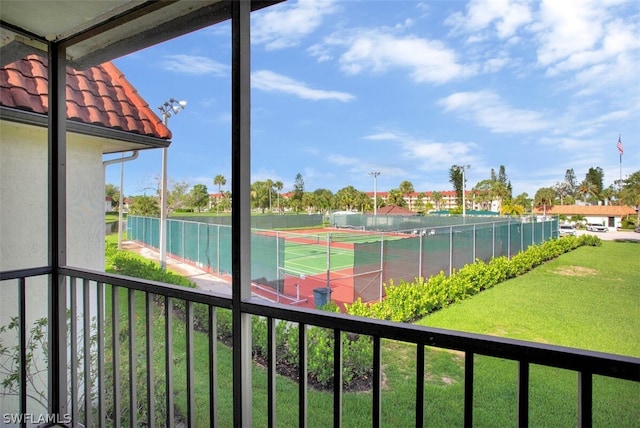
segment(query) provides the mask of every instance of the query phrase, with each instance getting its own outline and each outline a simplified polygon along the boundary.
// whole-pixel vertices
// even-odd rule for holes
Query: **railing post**
[[[593,381],[591,373],[585,372],[578,372],[578,427],[591,427],[593,422],[592,419],[592,392],[593,387],[592,383]]]
[[[466,351],[465,354],[465,365],[464,388],[464,421],[463,423],[465,427],[469,427],[473,426],[473,399],[474,377],[474,356],[473,352]]]
[[[233,418],[235,426],[252,426],[252,383],[251,314],[241,312],[243,301],[251,296],[251,198],[250,194],[251,182],[251,155],[250,120],[251,116],[250,55],[250,1],[233,1],[230,6],[231,12],[232,65],[231,78],[232,82],[231,109],[232,195],[232,234],[231,238],[232,274],[232,326],[233,348],[232,352],[233,366]]]
[[[528,417],[529,385],[529,366],[528,362],[520,361],[518,368],[518,416],[517,427],[527,427],[529,422]]]
[[[50,346],[48,386],[49,392],[49,413],[58,417],[58,420],[65,420],[68,416],[67,393],[67,346],[66,323],[66,277],[59,274],[59,268],[66,264],[66,164],[66,49],[58,43],[50,42],[48,48],[48,153],[49,169],[48,173],[49,246],[49,264],[53,269],[49,290],[49,342]]]

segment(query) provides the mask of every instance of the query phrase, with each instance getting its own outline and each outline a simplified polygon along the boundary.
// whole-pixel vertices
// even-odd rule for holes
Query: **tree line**
[[[521,215],[534,206],[545,209],[554,205],[570,205],[579,200],[585,203],[596,204],[601,201],[610,204],[640,206],[640,170],[634,173],[624,180],[618,180],[608,187],[603,188],[604,174],[601,167],[590,167],[583,180],[579,182],[573,169],[567,169],[563,180],[552,186],[538,189],[532,199],[526,192],[513,197],[511,184],[504,165],[500,165],[497,173],[491,168],[488,178],[481,180],[469,189],[463,181],[461,167],[453,165],[449,172],[449,178],[456,194],[458,209],[449,211],[456,213],[462,210],[462,193],[465,188],[467,208],[477,207],[483,210],[489,210],[497,205],[502,215]],[[335,192],[322,188],[306,192],[303,176],[299,172],[294,179],[293,188],[286,197],[282,197],[283,183],[269,179],[251,183],[251,208],[261,212],[282,214],[286,211],[312,213],[345,210],[365,212],[373,211],[374,198],[350,185]],[[174,183],[171,179],[167,195],[168,213],[184,211],[200,212],[206,210],[222,213],[231,211],[231,192],[221,190],[228,180],[219,173],[212,182],[218,191],[214,198],[210,197],[207,186],[203,184],[190,185],[185,182]],[[411,181],[403,180],[397,187],[389,190],[386,199],[376,198],[377,208],[394,205],[407,208],[417,213],[426,213],[434,210],[440,210],[444,197],[440,191],[433,191],[429,197],[423,192],[418,193],[415,198],[408,198],[416,193]],[[130,198],[129,213],[142,215],[160,215],[159,200],[160,191],[159,180],[156,180],[155,195],[143,195]],[[112,206],[116,211],[119,198],[119,188],[111,184],[106,184],[106,195],[112,198]]]

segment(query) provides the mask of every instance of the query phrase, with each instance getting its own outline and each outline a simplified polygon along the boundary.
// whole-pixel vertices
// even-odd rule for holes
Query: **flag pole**
[[[619,163],[620,173],[619,172],[620,178],[620,183],[622,183],[622,156],[623,152],[621,150],[619,153],[619,159],[620,159]],[[621,142],[621,134],[619,134],[619,140],[617,141]]]
[[[617,143],[617,147],[619,154],[619,165],[620,170],[619,175],[620,175],[619,180],[620,178],[619,185],[620,189],[622,185],[622,156],[624,152],[623,150],[623,146],[621,140],[621,134],[619,134],[619,138]]]

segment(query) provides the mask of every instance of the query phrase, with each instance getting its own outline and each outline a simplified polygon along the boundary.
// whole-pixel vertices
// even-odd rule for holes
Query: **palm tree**
[[[218,193],[217,199],[218,199],[216,206],[216,212],[218,213],[219,206],[220,202],[221,186],[226,185],[226,180],[224,176],[220,174],[219,174],[217,175],[216,175],[213,181],[214,185],[217,185],[219,190]]]
[[[543,215],[547,216],[546,215],[546,206],[552,207],[555,199],[555,189],[548,187],[546,188],[542,188],[538,189],[534,198],[534,202],[536,206],[543,206]]]
[[[431,195],[431,200],[433,200],[435,202],[436,206],[436,210],[440,210],[441,203],[443,200],[443,196],[441,192],[437,191],[433,191]]]
[[[590,181],[586,179],[581,182],[579,189],[580,192],[583,196],[583,200],[585,203],[589,196],[590,195],[594,197],[594,198],[597,197],[598,193],[598,189],[597,185]]]
[[[273,211],[272,210],[272,200],[271,196],[274,185],[274,183],[271,179],[267,179],[265,183],[268,188],[269,202],[269,212]]]
[[[409,203],[409,209],[411,210],[412,205],[411,202],[411,195],[414,191],[414,189],[413,184],[409,181],[405,180],[401,182],[399,186],[399,190],[403,196],[403,197],[406,195],[408,199]]]
[[[283,184],[281,181],[277,181],[273,184],[277,190],[277,199],[278,213],[281,214],[281,210],[279,198],[281,190],[283,189]]]

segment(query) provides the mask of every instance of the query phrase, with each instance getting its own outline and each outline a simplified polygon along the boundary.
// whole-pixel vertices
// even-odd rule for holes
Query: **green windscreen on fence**
[[[496,257],[504,256],[509,258],[533,245],[558,237],[558,218],[503,218],[496,221],[466,218],[464,224],[437,226],[413,225],[418,227],[402,231],[381,232],[357,230],[357,222],[350,223],[352,230],[338,231],[318,231],[308,234],[251,229],[251,281],[276,288],[281,292],[289,279],[291,283],[312,283],[319,287],[327,286],[353,288],[353,297],[368,301],[384,298],[384,285],[398,284],[401,280],[412,282],[418,277],[428,278],[443,272],[447,275],[478,259],[487,262]],[[230,276],[232,268],[231,245],[231,230],[229,226],[170,219],[167,223],[167,256],[190,262],[204,271]],[[129,239],[139,241],[150,247],[158,248],[160,219],[130,216],[126,225]],[[415,219],[405,220],[397,224],[407,225]],[[372,218],[360,217],[368,221]]]
[[[218,225],[171,219],[167,221],[167,256],[189,262],[203,270],[221,275],[230,275],[232,269],[231,246],[231,227]],[[284,259],[284,240],[273,235],[265,235],[252,232],[251,241],[251,272],[252,280],[259,283],[275,287],[278,281],[278,266]],[[152,248],[159,248],[159,218],[129,216],[127,223],[128,237],[132,240],[138,241]]]
[[[251,227],[255,229],[288,229],[312,227],[322,227],[323,223],[323,214],[313,214],[309,215],[305,213],[296,215],[292,214],[282,215],[257,215],[251,217]],[[206,216],[172,216],[171,220],[179,220],[188,222],[212,224],[217,225],[231,226],[231,216]]]

